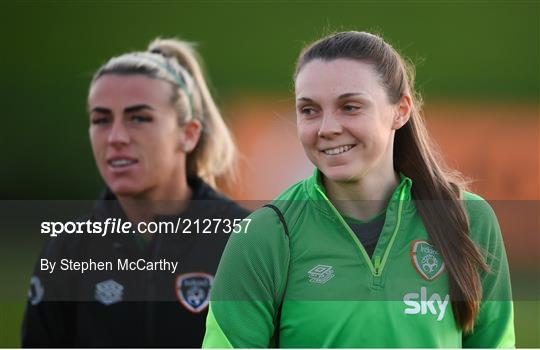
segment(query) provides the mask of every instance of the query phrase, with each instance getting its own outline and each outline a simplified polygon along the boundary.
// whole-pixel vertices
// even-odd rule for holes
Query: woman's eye
[[[105,124],[109,122],[109,118],[107,117],[95,117],[91,119],[91,123],[95,125]]]
[[[316,110],[314,108],[310,107],[304,107],[300,108],[301,115],[302,114],[306,116],[311,116],[315,114],[316,112]]]
[[[347,105],[343,106],[343,109],[347,112],[354,112],[360,109],[360,107],[355,105]]]
[[[152,117],[144,116],[138,116],[136,115],[131,117],[131,120],[136,123],[147,123],[152,121]]]

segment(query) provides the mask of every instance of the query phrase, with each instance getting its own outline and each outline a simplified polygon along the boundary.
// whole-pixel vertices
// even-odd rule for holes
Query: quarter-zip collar
[[[387,206],[385,222],[375,250],[372,261],[358,239],[344,219],[327,196],[322,180],[322,173],[316,168],[314,175],[305,182],[307,194],[310,199],[314,200],[315,205],[322,210],[335,221],[350,238],[357,248],[364,262],[370,270],[374,278],[374,285],[380,283],[380,279],[398,233],[401,225],[405,210],[413,207],[411,197],[411,191],[412,183],[411,179],[400,173],[401,181],[392,194]]]
[[[323,175],[321,171],[316,168],[312,176],[307,179],[305,189],[310,199],[318,201],[323,200],[328,200],[327,193],[323,183]],[[391,196],[390,201],[399,200],[399,196],[401,191],[403,190],[403,201],[409,201],[412,199],[411,192],[412,184],[412,180],[400,172],[400,184],[396,188]]]

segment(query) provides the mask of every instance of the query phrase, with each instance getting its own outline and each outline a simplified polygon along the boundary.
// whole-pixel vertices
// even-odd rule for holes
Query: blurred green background
[[[242,1],[79,1],[19,1],[0,4],[0,31],[2,50],[0,57],[0,102],[4,117],[0,133],[0,165],[1,199],[93,199],[102,185],[94,165],[88,141],[88,118],[85,111],[88,84],[94,71],[110,57],[132,50],[143,50],[152,38],[174,36],[197,42],[219,104],[223,106],[239,99],[264,96],[288,96],[292,89],[291,75],[298,52],[306,44],[330,31],[351,30],[376,31],[417,64],[417,85],[427,101],[448,101],[471,104],[481,101],[488,104],[517,103],[538,105],[540,86],[540,6],[538,1],[323,1],[319,2],[297,1],[254,2]],[[26,285],[39,249],[39,242],[29,241],[23,237],[13,238],[13,233],[2,232],[3,238],[10,234],[10,244],[18,250],[0,249],[2,275],[12,289],[20,291],[20,298],[0,300],[0,346],[19,346],[19,331]],[[519,346],[540,347],[538,323],[540,308],[537,300],[516,303],[516,325]]]
[[[155,36],[176,36],[200,43],[199,49],[204,59],[220,105],[246,94],[287,94],[291,89],[291,75],[298,52],[307,43],[330,31],[354,29],[379,32],[406,55],[418,64],[418,85],[428,100],[445,99],[474,101],[539,100],[539,1],[442,1],[438,2],[380,1],[285,2],[211,1],[155,1],[150,3],[121,1],[20,1],[13,3],[2,2],[0,16],[2,54],[0,68],[0,98],[4,118],[1,137],[1,198],[92,199],[101,185],[93,164],[87,134],[88,117],[85,112],[87,88],[93,72],[110,57],[132,50],[143,50]]]

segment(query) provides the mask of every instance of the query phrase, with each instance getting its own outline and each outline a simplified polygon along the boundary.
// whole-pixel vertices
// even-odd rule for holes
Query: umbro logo
[[[122,301],[124,288],[121,284],[111,279],[110,279],[96,284],[95,289],[95,299],[105,305],[109,305],[117,303]]]
[[[309,281],[312,283],[324,284],[329,281],[329,280],[335,276],[334,271],[332,266],[324,265],[316,265],[310,270],[308,272]]]

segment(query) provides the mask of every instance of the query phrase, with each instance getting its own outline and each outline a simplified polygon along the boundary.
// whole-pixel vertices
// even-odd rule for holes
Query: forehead
[[[329,61],[324,61],[320,59],[316,59],[306,64],[300,71],[295,82],[295,90],[297,97],[307,97],[312,99],[332,97],[347,93],[359,93],[373,95],[377,95],[384,92],[383,88],[377,75],[372,65],[361,61],[349,59],[337,59]]]
[[[113,106],[117,105],[124,106],[139,104],[157,105],[164,104],[169,104],[171,93],[171,87],[167,82],[138,74],[130,75],[106,74],[98,79],[91,87],[88,99],[89,106]]]

